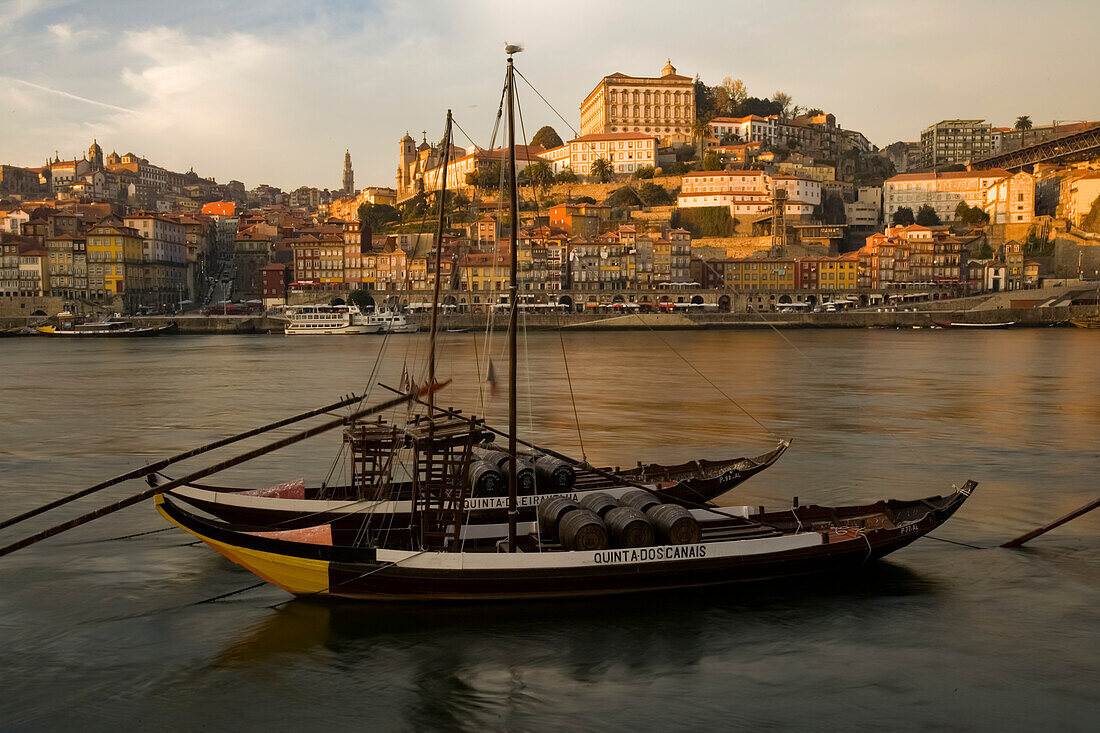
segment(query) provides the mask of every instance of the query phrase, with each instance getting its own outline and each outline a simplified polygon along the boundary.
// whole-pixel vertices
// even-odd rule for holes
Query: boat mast
[[[509,172],[510,218],[509,244],[510,250],[510,280],[509,297],[510,313],[508,335],[509,359],[509,402],[508,406],[509,434],[508,519],[508,552],[514,552],[516,547],[517,519],[518,515],[517,502],[517,323],[518,310],[517,247],[518,213],[515,143],[514,75],[513,54],[523,49],[518,46],[510,45],[505,47],[508,54],[507,67],[507,83]]]
[[[430,326],[428,386],[436,384],[436,349],[437,323],[441,286],[441,255],[445,213],[445,205],[447,189],[447,171],[451,146],[452,124],[452,112],[448,109],[443,144],[444,149],[442,163],[441,183],[439,191],[438,222],[434,263],[435,275]],[[434,392],[429,392],[428,403],[428,418],[434,417]]]

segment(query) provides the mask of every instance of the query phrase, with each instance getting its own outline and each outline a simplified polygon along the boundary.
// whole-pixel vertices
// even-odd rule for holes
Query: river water
[[[195,602],[252,585],[256,578],[176,529],[119,541],[166,525],[149,504],[141,504],[0,560],[0,730],[147,730],[336,729],[697,730],[702,728],[801,729],[1095,730],[1100,718],[1100,512],[1078,519],[1018,550],[977,549],[925,539],[858,573],[792,584],[586,602],[419,608],[293,600],[271,585],[210,603]],[[604,466],[756,454],[773,446],[773,432],[796,441],[778,464],[722,499],[733,504],[846,503],[941,494],[971,477],[981,482],[972,499],[935,536],[987,549],[1089,502],[1100,489],[1100,337],[1082,329],[971,332],[916,330],[529,334],[520,345],[520,431],[540,443],[578,455],[577,421],[588,460]],[[389,337],[224,336],[70,342],[33,338],[0,341],[0,515],[5,517],[172,453],[338,399],[378,378],[396,384],[404,368],[421,373],[427,339],[422,335]],[[505,399],[474,376],[491,358],[502,389],[506,374],[503,338],[449,333],[441,346],[440,373],[455,380],[438,399],[504,421]],[[340,438],[332,433],[228,472],[224,483],[261,486],[299,477],[319,482],[332,468]],[[56,511],[55,522],[145,488],[137,481]],[[52,523],[41,517],[0,533],[9,542]],[[578,414],[575,420],[562,355],[564,345]],[[201,458],[172,471],[207,465]]]

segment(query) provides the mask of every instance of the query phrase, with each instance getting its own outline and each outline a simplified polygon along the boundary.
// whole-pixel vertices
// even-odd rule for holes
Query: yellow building
[[[136,305],[145,289],[143,244],[143,237],[136,229],[126,226],[118,216],[110,215],[93,226],[86,235],[88,294],[91,299],[109,299],[119,296],[125,297],[129,306]]]

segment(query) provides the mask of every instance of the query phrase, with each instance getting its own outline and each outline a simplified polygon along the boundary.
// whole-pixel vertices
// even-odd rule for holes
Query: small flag
[[[410,376],[407,370],[407,365],[403,364],[402,372],[399,384],[399,388],[404,392],[408,392],[411,386]]]
[[[488,367],[486,380],[490,387],[490,391],[491,395],[496,396],[498,392],[498,385],[492,360],[490,359]]]

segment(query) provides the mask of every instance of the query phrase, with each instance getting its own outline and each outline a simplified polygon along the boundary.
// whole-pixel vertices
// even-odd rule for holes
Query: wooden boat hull
[[[782,579],[852,569],[896,551],[938,527],[958,509],[974,489],[973,481],[949,495],[910,502],[889,501],[863,507],[803,507],[761,518],[821,528],[786,532],[778,536],[712,541],[705,539],[699,544],[588,551],[519,553],[414,551],[334,544],[328,525],[287,532],[255,532],[195,516],[161,494],[155,501],[162,515],[240,565],[293,594],[377,601],[448,601],[521,600],[628,594]]]
[[[60,330],[53,327],[40,327],[36,329],[40,334],[56,337],[77,338],[113,338],[136,337],[153,337],[173,332],[178,328],[177,324],[173,323],[168,325],[157,327],[142,327],[116,330],[90,331],[82,331]]]
[[[406,492],[397,491],[394,500],[377,501],[352,499],[286,498],[279,496],[258,496],[246,490],[226,490],[208,486],[185,486],[171,491],[172,496],[184,500],[190,505],[223,521],[256,527],[296,528],[326,522],[354,522],[361,525],[366,517],[385,517],[384,521],[391,526],[402,527],[407,526],[410,510],[410,500]],[[653,483],[631,473],[623,475],[651,487],[663,501],[692,507],[710,502],[773,465],[789,447],[789,441],[784,441],[772,451],[751,459],[741,459],[728,469],[704,478],[681,478],[695,463],[669,467],[667,473],[654,478],[670,480]],[[628,485],[615,487],[596,485],[590,489],[581,488],[562,494],[520,495],[519,500],[519,520],[533,521],[537,502],[553,496],[562,496],[576,501],[587,492],[602,491],[616,496],[636,489]],[[471,523],[506,522],[507,500],[504,496],[467,499],[467,507]],[[307,489],[298,496],[315,496],[319,489]],[[742,462],[754,464],[744,468]]]
[[[1009,322],[987,323],[957,322],[940,322],[936,321],[934,325],[944,328],[965,328],[988,329],[1003,329],[1012,327],[1016,325],[1015,321]]]
[[[1100,328],[1100,318],[1092,318],[1088,319],[1070,319],[1070,323],[1074,326],[1079,328],[1094,329]]]

